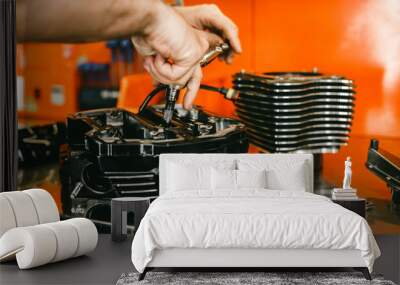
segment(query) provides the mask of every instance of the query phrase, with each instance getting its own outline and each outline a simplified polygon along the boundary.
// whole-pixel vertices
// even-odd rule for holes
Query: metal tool
[[[213,49],[206,53],[200,61],[199,63],[201,67],[204,67],[210,63],[216,58],[220,55],[226,52],[230,49],[230,47],[227,43],[223,43],[217,46]]]
[[[175,104],[179,96],[180,91],[181,87],[180,85],[169,85],[166,91],[166,102],[163,117],[165,123],[169,125],[172,119],[173,113],[175,108]]]
[[[184,86],[173,84],[169,85],[166,91],[166,102],[164,111],[163,118],[166,124],[169,125],[172,119],[176,101],[178,100],[180,89],[184,87]],[[203,67],[207,65],[220,55],[228,51],[230,47],[227,43],[222,43],[211,50],[205,54],[199,62],[200,66]]]

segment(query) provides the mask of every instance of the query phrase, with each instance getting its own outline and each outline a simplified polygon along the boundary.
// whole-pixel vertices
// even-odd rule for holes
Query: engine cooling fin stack
[[[236,113],[246,126],[246,131],[251,142],[269,152],[290,152],[325,153],[337,152],[341,146],[347,144],[354,114],[355,88],[353,81],[341,76],[333,75],[325,75],[314,72],[276,72],[260,74],[248,73],[243,71],[234,75],[233,82],[234,87],[240,94],[235,101]]]

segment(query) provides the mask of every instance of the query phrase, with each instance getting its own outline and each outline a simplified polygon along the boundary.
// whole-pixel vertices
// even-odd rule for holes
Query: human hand
[[[238,28],[233,21],[222,13],[220,9],[216,5],[212,4],[202,4],[204,5],[199,5],[183,7],[175,7],[174,9],[193,27],[199,30],[203,30],[212,33],[216,34],[223,38],[225,41],[228,40],[233,52],[238,53],[242,53],[241,44],[238,35]],[[228,63],[232,63],[233,57],[233,53],[231,52],[227,54],[226,53],[223,59]]]
[[[151,75],[157,81],[164,84],[172,84],[188,87],[184,99],[184,107],[190,109],[197,93],[202,77],[202,72],[198,62],[210,47],[222,42],[221,38],[214,34],[193,28],[172,8],[160,2],[160,4],[152,7],[153,19],[146,27],[142,33],[133,37],[132,40],[137,50],[144,58],[144,67]]]

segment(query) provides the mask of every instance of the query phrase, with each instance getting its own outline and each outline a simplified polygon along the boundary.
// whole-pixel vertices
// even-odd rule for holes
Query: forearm
[[[114,38],[129,37],[146,32],[146,28],[151,26],[158,11],[165,8],[163,3],[159,0],[17,0],[17,37],[19,41],[73,42],[87,42],[105,40]]]

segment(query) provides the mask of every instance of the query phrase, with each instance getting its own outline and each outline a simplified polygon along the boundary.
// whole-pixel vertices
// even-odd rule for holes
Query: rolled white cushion
[[[97,230],[93,223],[89,220],[84,218],[76,218],[70,220],[26,227],[20,227],[9,230],[0,238],[0,261],[8,260],[16,256],[17,262],[20,269],[26,269],[36,267],[47,263],[54,262],[81,255],[88,253],[96,247],[98,239],[98,235]]]
[[[55,255],[57,246],[56,237],[52,230],[42,225],[35,225],[37,226],[22,227],[18,227],[10,230],[5,233],[0,240],[0,260],[9,259],[15,255],[20,269],[26,269],[39,266],[51,262]]]
[[[59,214],[58,209],[54,200],[48,191],[41,189],[29,189],[22,192],[29,195],[33,202],[39,219],[39,224],[49,223],[59,221]]]
[[[92,251],[96,248],[98,240],[98,233],[96,228],[94,224],[91,220],[84,218],[75,218],[63,221],[70,224],[76,229],[78,236],[78,247],[74,255],[74,257],[82,255]]]
[[[73,257],[78,249],[78,234],[71,224],[64,221],[60,222],[57,222],[45,224],[42,225],[52,230],[56,237],[57,246],[55,255],[51,262],[55,262]]]
[[[17,227],[23,227],[28,226],[35,225],[39,223],[38,216],[33,201],[29,195],[21,191],[14,191],[12,192],[6,192],[0,193],[0,196],[5,197],[9,202],[15,216],[16,224]]]
[[[0,195],[0,237],[6,232],[10,229],[14,228],[17,226],[13,210],[8,199]]]

